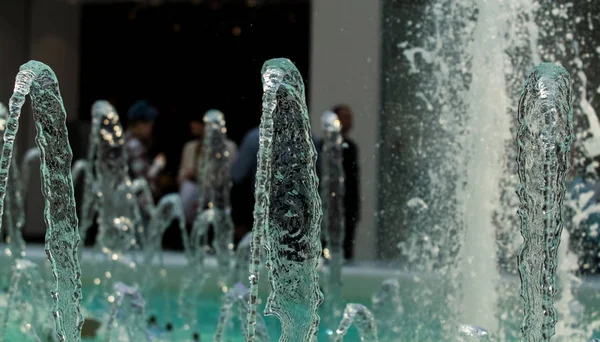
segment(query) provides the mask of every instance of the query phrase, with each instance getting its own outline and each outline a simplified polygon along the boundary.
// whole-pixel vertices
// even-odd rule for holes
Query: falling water
[[[504,71],[501,67],[504,63],[504,35],[507,20],[497,14],[506,12],[504,3],[498,1],[478,0],[479,14],[473,37],[471,66],[472,78],[467,97],[468,104],[467,121],[466,160],[464,172],[466,181],[464,192],[458,194],[459,200],[464,206],[462,211],[464,216],[464,236],[461,249],[461,322],[482,326],[494,332],[498,330],[497,313],[498,297],[496,287],[500,279],[498,268],[495,227],[493,223],[494,212],[499,205],[499,194],[498,187],[504,171],[501,166],[505,157],[505,141],[509,139],[510,125],[510,118],[507,113],[507,101],[504,89],[506,89]]]
[[[326,319],[330,325],[338,321],[342,313],[342,298],[341,294],[342,286],[342,267],[344,260],[344,254],[343,245],[345,233],[344,194],[345,194],[342,146],[341,124],[336,114],[332,112],[325,112],[322,118],[322,125],[323,137],[321,153],[322,176],[321,181],[321,196],[323,208],[323,222],[322,227],[324,239],[329,253],[325,255],[329,260],[329,275],[327,279],[327,288],[328,294],[325,299]]]
[[[246,323],[246,316],[248,309],[248,300],[249,293],[247,288],[242,284],[238,283],[230,288],[225,296],[225,300],[222,306],[217,328],[214,337],[214,342],[221,342],[225,340],[225,332],[227,324],[232,314],[232,308],[237,305],[238,307],[237,314],[243,330],[248,327],[244,324]],[[256,327],[256,341],[261,342],[269,342],[269,337],[268,332],[264,321],[262,317],[258,316]],[[245,330],[243,335],[246,335]]]
[[[317,267],[322,250],[320,239],[321,210],[316,171],[316,150],[312,140],[305,100],[303,80],[296,67],[288,59],[274,59],[266,61],[262,69],[263,81],[263,111],[260,128],[260,143],[256,181],[254,221],[250,275],[250,290],[247,341],[256,341],[256,313],[261,243],[263,239],[267,254],[266,258],[271,290],[265,310],[266,315],[274,314],[281,320],[282,332],[279,341],[293,341],[310,342],[316,340],[319,322],[317,310],[323,299],[318,282]]]
[[[166,283],[167,271],[164,267],[164,263],[162,249],[162,241],[164,233],[173,221],[177,220],[179,225],[183,225],[185,230],[185,217],[181,200],[178,194],[170,194],[163,197],[159,202],[153,213],[152,217],[147,228],[144,232],[142,244],[143,244],[144,280],[142,286],[142,292],[150,296],[155,289],[156,275],[155,260],[158,259],[159,279]],[[167,316],[171,314],[168,304],[170,300],[166,284],[163,288],[163,299],[160,303],[166,306],[162,308],[163,315]]]
[[[378,342],[377,328],[374,316],[364,305],[360,304],[348,303],[343,313],[343,317],[336,332],[336,336],[333,342],[342,342],[349,328],[353,325],[356,327],[359,332],[360,340],[367,342]]]
[[[139,206],[143,222],[143,226],[146,228],[153,216],[156,209],[152,192],[148,183],[145,178],[138,178],[133,181],[131,188],[132,193],[135,197]],[[142,248],[145,248],[143,242],[142,244]]]
[[[47,226],[45,251],[51,264],[55,283],[52,293],[54,303],[52,311],[55,319],[57,335],[61,341],[80,341],[83,318],[80,311],[81,295],[81,271],[77,254],[77,248],[80,240],[77,230],[77,220],[73,187],[70,170],[72,157],[72,153],[68,140],[66,125],[66,114],[60,94],[56,77],[51,69],[41,62],[31,61],[22,66],[16,78],[14,92],[10,100],[10,114],[5,132],[0,165],[0,227],[3,212],[9,172],[21,109],[29,93],[32,99],[34,119],[37,131],[36,142],[41,153],[42,190],[45,200],[44,218]]]
[[[83,160],[77,160],[73,165],[71,169],[73,181],[74,184],[77,185],[82,175],[84,175],[88,166],[88,165],[87,161]]]
[[[519,105],[519,128],[517,132],[519,177],[521,183],[518,192],[521,203],[519,214],[524,242],[519,254],[519,268],[522,284],[521,295],[525,301],[525,316],[522,328],[524,340],[529,342],[548,341],[554,335],[557,315],[553,302],[556,291],[555,275],[557,266],[557,253],[563,226],[562,217],[562,206],[565,193],[565,178],[569,168],[571,142],[573,138],[573,125],[570,75],[564,68],[551,64],[545,63],[537,66],[531,74],[523,90]]]
[[[25,223],[25,214],[23,192],[23,184],[20,177],[18,165],[16,158],[12,158],[10,173],[9,178],[11,185],[7,190],[6,199],[6,204],[9,210],[5,211],[4,216],[7,233],[8,248],[5,253],[14,258],[20,258],[25,257],[25,242],[22,235],[22,229]],[[7,121],[9,117],[9,113],[4,105],[0,102],[0,140],[3,144],[4,133],[7,127]],[[17,148],[15,144],[13,148],[15,152]]]
[[[0,326],[0,341],[10,341],[15,338],[8,333],[9,324],[17,322],[26,331],[31,333],[35,331],[42,332],[45,336],[49,336],[52,331],[48,313],[50,312],[50,303],[45,294],[44,282],[37,265],[25,259],[16,259],[12,270],[12,276],[6,300],[6,307],[3,308],[2,323]]]
[[[206,255],[203,242],[207,232],[210,220],[207,216],[213,211],[203,210],[203,214],[196,217],[189,237],[185,225],[180,225],[181,234],[184,247],[184,254],[186,258],[186,263],[190,271],[185,273],[179,290],[178,301],[179,313],[180,317],[184,322],[184,330],[191,330],[196,334],[198,328],[197,305],[206,277],[204,269],[204,263]]]
[[[145,302],[138,288],[128,286],[121,282],[117,282],[114,286],[115,295],[110,297],[113,303],[113,310],[108,320],[105,324],[106,329],[105,338],[106,342],[117,341],[123,341],[119,334],[116,339],[113,339],[113,327],[118,326],[117,333],[121,332],[118,330],[124,330],[126,336],[129,342],[136,342],[151,341],[150,337],[146,328],[144,312]]]
[[[458,330],[458,342],[467,342],[486,341],[490,341],[488,332],[484,329],[480,327],[469,325],[459,325]]]
[[[104,101],[96,101],[92,107],[92,120],[88,144],[88,151],[86,167],[84,175],[84,188],[83,192],[81,216],[79,230],[82,242],[86,240],[87,230],[92,226],[94,217],[97,212],[97,208],[99,200],[99,190],[97,186],[94,170],[97,148],[99,142],[101,125],[103,120],[103,114],[100,110]]]
[[[248,262],[251,256],[251,250],[252,232],[248,232],[240,241],[237,246],[236,252],[235,256],[234,267],[232,271],[231,281],[234,283],[245,283],[248,279]]]
[[[399,336],[402,319],[403,308],[401,303],[400,292],[400,285],[397,279],[387,279],[382,284],[381,289],[372,295],[371,302],[372,312],[377,322],[378,326],[379,337],[384,341],[388,340],[392,340],[397,336]]]

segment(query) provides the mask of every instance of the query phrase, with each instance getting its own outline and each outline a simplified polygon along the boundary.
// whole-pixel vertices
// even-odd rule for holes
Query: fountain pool
[[[414,301],[426,286],[432,288],[442,285],[439,278],[431,274],[400,272],[383,264],[361,263],[344,267],[342,296],[346,302],[359,303],[371,307],[371,296],[380,288],[383,281],[392,277],[400,282],[400,294],[403,312],[398,334],[399,338],[392,341],[420,341],[419,332],[428,336],[436,334],[442,335],[443,322],[438,326],[428,326],[414,319],[422,308],[422,303]],[[184,322],[177,317],[177,297],[180,286],[180,281],[186,271],[186,261],[182,253],[172,252],[165,252],[164,261],[164,271],[157,270],[155,274],[162,274],[166,280],[154,293],[150,298],[146,298],[146,315],[148,319],[152,316],[156,316],[157,324],[151,331],[165,334],[167,322],[173,324],[173,330],[170,334],[164,335],[157,341],[192,341],[191,332],[184,329]],[[213,258],[208,258],[206,262],[207,279],[204,285],[200,301],[198,305],[200,321],[198,325],[201,341],[212,341],[218,321],[221,304],[221,289],[218,284],[217,261]],[[90,250],[85,250],[82,257],[83,279],[84,309],[87,317],[101,318],[95,315],[102,311],[108,299],[97,298],[97,302],[86,304],[85,297],[93,290],[94,282],[108,267],[100,261],[100,255]],[[584,277],[575,299],[589,307],[600,307],[600,276]],[[508,305],[518,307],[522,305],[518,296],[520,284],[517,276],[502,276],[501,281],[513,289],[511,296],[502,298],[503,306]],[[42,266],[43,273],[47,263],[42,245],[30,245],[27,248],[28,259]],[[235,342],[244,341],[238,319],[235,315],[230,321],[226,336],[226,341]],[[272,316],[264,318],[272,340],[276,341],[281,328],[278,320]],[[501,318],[506,328],[518,332],[522,316],[512,317],[506,316]],[[259,284],[259,294],[262,299],[259,312],[263,310],[269,287],[266,276]],[[327,333],[329,329],[334,330],[338,327],[326,327],[322,321],[319,333],[319,341],[328,341]],[[359,341],[358,333],[353,326],[345,337],[344,341]],[[7,339],[19,333],[18,328],[8,329]],[[584,317],[584,322],[591,324],[595,321],[595,317]],[[429,301],[443,303],[444,298],[430,298]],[[83,341],[100,341],[103,339],[83,337]],[[446,297],[442,292],[436,292],[436,296]],[[155,314],[158,311],[172,315]],[[7,246],[1,245],[2,251]],[[380,338],[384,342],[389,340]]]

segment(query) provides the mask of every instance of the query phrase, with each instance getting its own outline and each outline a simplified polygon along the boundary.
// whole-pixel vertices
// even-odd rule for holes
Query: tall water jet
[[[215,236],[214,243],[217,260],[220,286],[227,292],[227,282],[231,272],[231,261],[233,257],[233,237],[234,229],[231,217],[231,206],[229,196],[231,187],[230,174],[230,158],[226,143],[226,131],[224,115],[220,111],[210,110],[204,115],[205,131],[204,149],[202,155],[200,175],[200,185],[199,208],[194,226],[203,227],[212,223]],[[212,211],[207,217],[206,210]],[[206,203],[208,209],[203,208]],[[207,218],[211,221],[203,222]],[[203,230],[208,228],[197,228]]]
[[[91,126],[88,143],[88,149],[87,162],[85,165],[84,179],[81,216],[79,230],[81,240],[85,241],[87,235],[87,231],[93,224],[94,215],[99,211],[97,207],[99,200],[100,192],[97,186],[97,181],[95,173],[95,161],[97,154],[97,147],[99,140],[101,126],[104,118],[100,111],[101,105],[105,101],[99,102],[98,101],[93,104],[91,112]]]
[[[254,221],[250,273],[250,288],[247,342],[255,341],[260,255],[260,249],[264,239],[271,290],[264,313],[277,316],[281,322],[282,332],[279,341],[311,342],[316,340],[319,322],[317,310],[323,299],[318,283],[317,267],[321,253],[320,228],[322,213],[318,191],[318,179],[316,173],[316,150],[312,140],[302,78],[295,66],[287,59],[270,59],[262,67],[263,92],[263,110],[260,127],[260,143],[256,181]]]
[[[504,63],[504,34],[507,25],[506,18],[497,15],[506,12],[508,5],[500,1],[478,0],[476,6],[480,9],[473,36],[471,69],[472,78],[466,100],[468,100],[466,149],[463,173],[466,185],[463,189],[459,187],[458,200],[463,206],[462,211],[464,223],[464,237],[461,244],[459,269],[461,273],[461,287],[460,316],[461,322],[484,327],[490,331],[496,332],[498,328],[498,317],[496,313],[498,304],[497,286],[500,280],[496,239],[496,227],[493,222],[495,213],[500,203],[499,188],[504,171],[502,166],[505,155],[505,144],[510,137],[510,118],[507,112],[508,102],[504,91],[506,87],[504,71],[501,67]]]
[[[12,159],[9,178],[11,185],[7,191],[5,200],[9,210],[4,212],[5,225],[7,226],[7,237],[8,247],[6,252],[10,257],[17,258],[25,257],[25,242],[22,235],[22,229],[25,223],[25,214],[23,192],[23,184],[20,177],[17,158]],[[0,103],[0,143],[4,143],[4,136],[7,126],[7,121],[9,118],[9,114],[4,104]],[[16,151],[16,144],[12,147]]]
[[[570,166],[570,149],[573,138],[573,120],[570,76],[564,68],[548,63],[543,63],[535,67],[524,87],[519,103],[517,141],[518,157],[518,173],[520,185],[517,191],[521,204],[518,212],[521,222],[521,232],[524,242],[519,253],[518,262],[522,285],[521,294],[524,300],[523,340],[528,342],[549,341],[554,334],[557,316],[553,301],[556,291],[556,282],[557,254],[563,225],[562,208],[565,191],[565,178]]]
[[[42,189],[45,201],[44,218],[47,225],[45,251],[51,265],[55,283],[52,293],[54,302],[52,310],[56,325],[56,331],[60,341],[80,341],[83,318],[80,310],[81,298],[81,270],[78,259],[77,250],[80,241],[77,225],[73,185],[70,170],[72,158],[72,151],[69,144],[66,126],[66,115],[55,74],[47,65],[35,60],[22,65],[16,77],[14,92],[9,103],[10,112],[5,133],[0,162],[0,228],[4,207],[4,203],[15,138],[18,130],[18,122],[22,107],[28,94],[32,97],[33,114],[37,131],[36,142],[41,154]]]
[[[344,262],[344,253],[343,246],[345,234],[345,214],[344,201],[345,189],[344,185],[345,177],[343,163],[341,124],[336,114],[329,111],[322,115],[322,125],[323,137],[321,155],[322,160],[321,185],[321,195],[323,210],[322,230],[325,243],[329,252],[326,256],[329,260],[329,275],[327,279],[327,290],[328,294],[325,299],[326,315],[325,319],[330,324],[338,321],[342,313],[342,298],[341,294],[342,286],[342,266]]]
[[[364,305],[360,304],[348,303],[344,311],[343,317],[336,332],[334,342],[342,342],[349,328],[353,325],[356,327],[359,332],[360,340],[367,342],[378,342],[377,328],[374,316]]]
[[[107,101],[96,101],[93,106],[93,118],[99,121],[98,131],[91,133],[96,133],[94,168],[98,191],[95,195],[99,197],[97,208],[99,228],[97,237],[98,245],[104,249],[106,254],[122,254],[137,243],[136,234],[142,228],[139,208],[131,190],[132,184],[128,174],[127,156],[124,147],[124,134],[118,115],[112,106]]]

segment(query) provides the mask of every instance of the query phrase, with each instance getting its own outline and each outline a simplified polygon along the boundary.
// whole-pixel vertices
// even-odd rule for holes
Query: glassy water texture
[[[7,187],[8,178],[21,109],[28,95],[31,96],[35,124],[37,131],[36,142],[40,151],[42,182],[42,190],[45,200],[44,218],[47,226],[45,251],[52,266],[52,272],[54,279],[54,286],[51,294],[54,302],[52,311],[56,324],[57,337],[62,341],[80,341],[83,318],[80,310],[81,298],[81,272],[77,252],[77,248],[80,241],[77,229],[78,222],[76,213],[71,172],[72,152],[68,141],[66,125],[66,115],[60,94],[57,80],[52,70],[44,64],[36,61],[30,61],[22,66],[16,78],[15,89],[9,103],[10,116],[7,121],[0,163],[0,227]]]
[[[289,59],[271,59],[263,65],[263,115],[261,121],[254,231],[241,245],[234,262],[227,182],[214,180],[227,174],[228,165],[223,148],[226,129],[222,115],[206,116],[208,148],[201,177],[208,200],[208,209],[202,208],[190,236],[182,223],[181,204],[171,196],[155,207],[140,181],[128,179],[119,117],[107,102],[96,102],[89,161],[77,167],[86,174],[83,222],[78,233],[71,173],[71,155],[57,80],[50,68],[34,60],[24,65],[18,74],[5,123],[0,168],[0,218],[7,204],[5,225],[15,239],[13,255],[24,256],[18,239],[20,186],[13,193],[7,187],[8,178],[19,176],[12,158],[20,111],[28,93],[33,101],[45,200],[46,248],[54,282],[51,292],[56,334],[61,341],[79,341],[83,320],[81,312],[81,276],[77,248],[96,210],[100,213],[100,245],[110,259],[104,278],[93,280],[105,290],[90,300],[105,311],[103,328],[107,339],[144,340],[196,340],[216,330],[215,341],[245,337],[246,341],[264,341],[279,335],[279,341],[342,341],[353,326],[361,340],[447,340],[548,341],[559,326],[557,337],[569,341],[577,335],[587,340],[598,321],[596,309],[578,298],[572,264],[556,279],[559,255],[569,255],[569,235],[560,235],[567,222],[562,212],[572,139],[582,140],[573,149],[588,159],[596,156],[595,139],[600,137],[600,127],[586,94],[587,79],[580,59],[574,58],[578,85],[572,89],[568,70],[541,60],[554,61],[578,48],[544,49],[550,38],[548,21],[557,25],[552,32],[559,33],[570,7],[547,1],[434,0],[423,8],[427,24],[407,22],[408,34],[416,38],[398,44],[396,54],[408,62],[407,71],[415,81],[409,101],[419,114],[399,115],[411,131],[417,161],[406,159],[426,180],[412,184],[400,181],[409,197],[401,206],[411,233],[398,243],[413,285],[405,293],[399,277],[386,280],[368,305],[342,297],[342,261],[339,249],[342,206],[333,194],[343,194],[343,174],[340,170],[337,118],[326,112],[325,171],[320,198],[316,168],[316,150],[311,138],[302,77]],[[180,220],[188,273],[176,292],[153,278],[166,279],[159,242],[169,221]],[[37,317],[16,290],[23,281],[44,277],[30,262],[15,257],[1,333],[4,339],[15,317]],[[217,231],[217,260],[220,301],[212,307],[197,298],[215,295],[203,292],[205,273],[204,234],[211,223]],[[330,271],[323,288],[332,301],[320,309],[323,300],[318,271],[321,249],[321,207],[325,208],[324,236],[330,247]],[[258,281],[263,246],[271,290],[264,309],[265,319],[259,311]],[[146,323],[145,307],[154,307],[162,322],[186,327],[173,333]],[[502,272],[521,275],[524,319],[519,333],[520,301],[507,299],[518,294]],[[518,169],[520,207],[516,217],[514,198],[506,189],[517,189],[516,179],[509,174]],[[33,324],[24,330],[32,340],[48,328],[32,329]],[[559,310],[553,307],[560,283],[564,285]],[[573,332],[560,331],[559,320],[572,323]],[[319,312],[336,331],[321,329]],[[539,63],[522,89],[522,78],[534,64]],[[134,262],[137,249],[142,249],[142,268]],[[249,275],[250,288],[236,283]],[[517,135],[517,156],[509,140]],[[588,122],[585,129],[576,128],[583,117]],[[43,306],[43,301],[31,294],[31,301]],[[523,247],[516,231],[520,221]],[[208,330],[202,320],[214,318]],[[574,111],[570,106],[573,98],[579,99]],[[539,21],[545,15],[556,19]],[[241,265],[249,263],[249,273]]]

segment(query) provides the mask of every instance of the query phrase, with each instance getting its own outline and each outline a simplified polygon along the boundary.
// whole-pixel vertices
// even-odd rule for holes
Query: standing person
[[[360,195],[359,190],[360,186],[358,156],[358,148],[355,142],[349,136],[349,132],[351,131],[353,122],[352,118],[353,114],[351,108],[347,105],[341,104],[336,106],[331,110],[337,114],[341,124],[343,140],[343,165],[345,176],[345,195],[344,199],[345,213],[345,221],[346,229],[344,243],[344,255],[346,260],[353,260],[353,252],[355,241],[355,230],[360,218]]]
[[[217,111],[213,109],[202,115],[198,115],[192,118],[189,125],[191,135],[193,139],[184,145],[178,175],[178,179],[179,187],[187,223],[192,224],[195,218],[199,202],[199,196],[198,179],[202,160],[205,126],[203,119],[205,115],[212,111]],[[237,153],[237,147],[235,143],[228,138],[225,143],[231,163],[235,160]]]
[[[254,194],[258,157],[259,145],[259,127],[255,127],[248,132],[242,140],[237,158],[231,169],[232,187],[231,201],[232,205],[232,216],[235,226],[235,240],[236,244],[248,232],[252,230],[253,224],[253,213],[255,201]]]
[[[153,123],[158,115],[158,110],[146,101],[141,100],[134,103],[130,108],[127,114],[128,121],[125,136],[125,147],[127,152],[130,177],[134,179],[142,177],[146,179],[154,194],[158,194],[155,181],[159,173],[166,166],[166,159],[163,153],[158,154],[151,163],[148,153],[148,151],[152,143]]]

